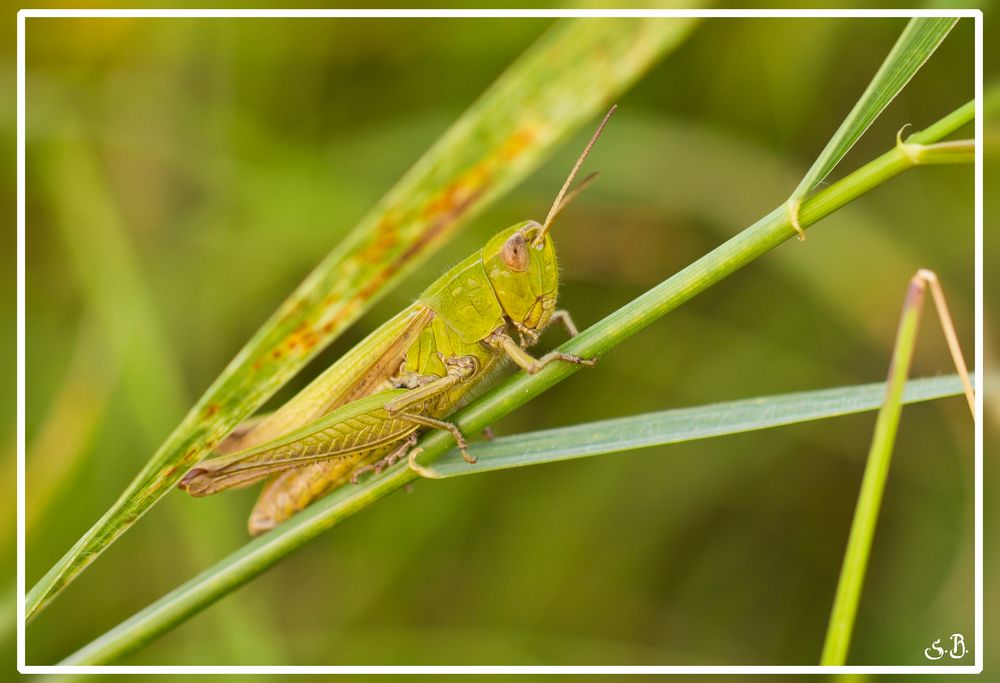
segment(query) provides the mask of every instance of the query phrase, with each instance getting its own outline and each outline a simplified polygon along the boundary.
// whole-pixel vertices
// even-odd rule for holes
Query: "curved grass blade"
[[[418,475],[402,463],[355,486],[340,488],[269,532],[263,534],[69,657],[63,664],[94,665],[114,661],[165,632],[247,582],[339,522],[416,479]],[[795,235],[785,207],[781,206],[692,264],[581,333],[558,349],[564,352],[588,357],[606,352],[683,303]],[[580,369],[574,364],[553,364],[534,375],[518,374],[449,418],[465,432],[474,434]],[[805,225],[812,224],[918,163],[897,148],[888,152],[804,202],[800,216]],[[921,143],[932,143],[957,129],[972,118],[973,111],[966,106],[961,116],[952,115],[922,132]],[[423,466],[443,456],[453,445],[451,434],[430,433],[421,440]]]
[[[693,25],[693,20],[636,19],[562,20],[507,70],[398,183],[340,245],[329,254],[242,349],[107,512],[30,591],[25,602],[29,620],[172,487],[180,477],[362,313],[367,306],[449,236],[463,222],[534,169],[560,140],[589,119],[640,76],[663,52],[681,41]]]
[[[800,392],[671,410],[499,438],[488,442],[476,443],[473,448],[478,462],[472,465],[466,463],[456,451],[449,452],[432,466],[424,468],[424,476],[447,478],[581,458],[740,433],[876,410],[884,399],[886,387],[884,382],[814,391]],[[912,380],[907,383],[902,398],[903,403],[922,402],[961,394],[964,386],[957,375]]]
[[[794,223],[797,219],[798,208],[803,198],[826,178],[861,136],[929,58],[957,22],[957,18],[918,17],[911,19],[861,97],[847,116],[788,200]]]

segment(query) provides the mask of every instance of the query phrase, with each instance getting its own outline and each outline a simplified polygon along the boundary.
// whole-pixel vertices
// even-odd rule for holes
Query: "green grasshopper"
[[[469,398],[470,390],[489,376],[506,357],[531,374],[556,361],[592,366],[596,361],[553,351],[537,359],[526,351],[550,323],[561,320],[572,337],[577,331],[567,311],[557,310],[558,269],[549,227],[560,212],[597,174],[592,174],[569,192],[574,179],[614,110],[613,106],[596,130],[568,176],[543,223],[530,220],[510,226],[427,288],[415,302],[370,334],[276,412],[241,424],[216,450],[217,455],[194,466],[178,485],[194,497],[245,486],[270,476],[249,519],[248,528],[253,536],[264,532],[306,507],[315,499],[371,470],[377,474],[410,453],[420,430],[430,428],[450,431],[466,461],[475,462],[459,429],[443,419]]]

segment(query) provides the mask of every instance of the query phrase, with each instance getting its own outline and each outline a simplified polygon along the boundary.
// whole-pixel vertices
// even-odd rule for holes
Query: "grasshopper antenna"
[[[613,105],[607,113],[578,159],[557,196],[537,236],[532,240],[533,244],[538,245],[543,243],[546,234],[554,220],[565,206],[591,182],[596,178],[597,174],[592,174],[585,179],[578,188],[573,191],[567,196],[569,188],[611,116],[617,110],[617,105]]]

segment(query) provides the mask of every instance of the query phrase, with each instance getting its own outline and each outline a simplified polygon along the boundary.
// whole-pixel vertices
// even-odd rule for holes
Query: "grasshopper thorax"
[[[547,233],[540,242],[536,239],[542,227],[537,221],[525,221],[500,232],[489,241],[482,251],[483,263],[488,277],[503,311],[521,333],[529,338],[534,338],[548,323],[555,308],[558,291],[558,270],[553,242]]]

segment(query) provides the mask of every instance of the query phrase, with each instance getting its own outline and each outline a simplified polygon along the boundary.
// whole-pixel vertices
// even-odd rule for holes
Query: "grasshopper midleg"
[[[506,228],[428,287],[415,302],[373,332],[281,408],[221,446],[224,453],[193,466],[179,486],[194,496],[206,495],[269,478],[249,520],[250,533],[259,534],[296,513],[318,497],[368,471],[378,472],[405,456],[418,430],[429,428],[450,431],[467,462],[474,462],[461,431],[444,418],[469,399],[469,392],[506,358],[531,374],[556,361],[592,366],[596,361],[554,351],[536,359],[526,351],[553,320],[561,322],[572,337],[577,329],[566,311],[557,311],[558,277],[555,248],[548,230],[562,209],[596,176],[592,175],[571,190],[572,183],[615,108],[605,116],[575,164],[542,223],[530,219]],[[520,335],[521,343],[514,342],[513,333]]]
[[[385,404],[386,412],[391,416],[396,416],[421,426],[434,428],[450,432],[453,436],[465,460],[471,464],[477,461],[470,455],[467,448],[467,442],[460,430],[454,424],[412,411],[417,410],[428,400],[444,393],[475,376],[479,364],[474,356],[447,357],[438,354],[448,369],[444,377],[436,378],[393,399]]]

